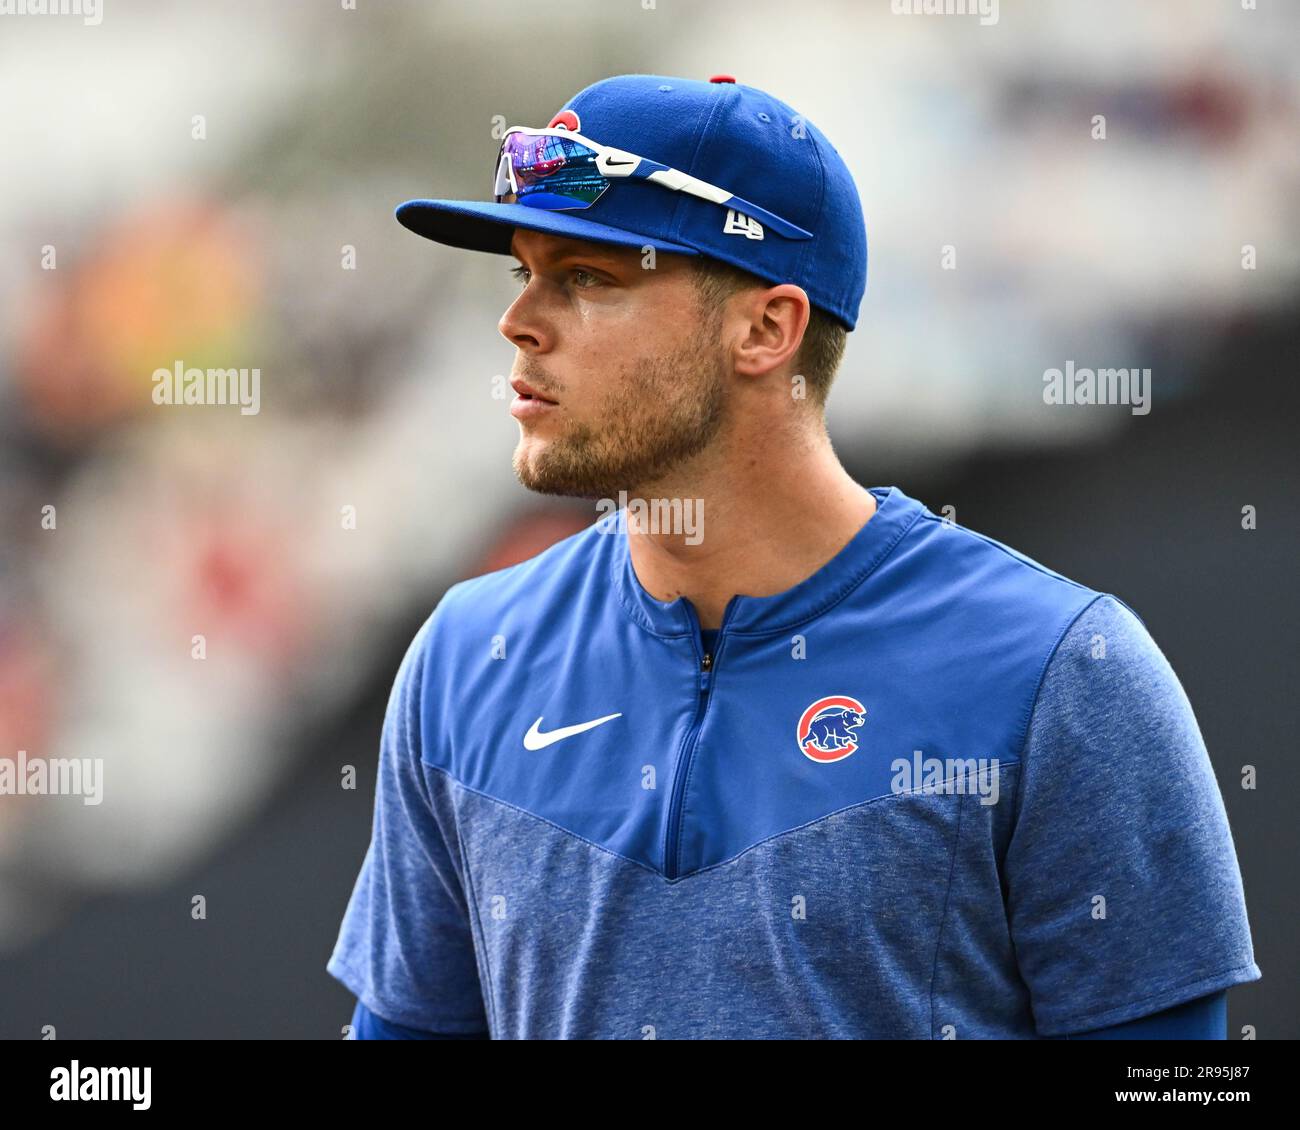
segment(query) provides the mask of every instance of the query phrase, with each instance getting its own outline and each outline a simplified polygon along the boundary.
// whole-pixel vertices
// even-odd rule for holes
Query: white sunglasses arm
[[[731,199],[733,194],[675,169],[664,169],[651,172],[644,178],[676,191],[683,191],[714,203],[724,203]],[[643,159],[632,153],[608,147],[598,147],[596,164],[597,168],[604,175],[612,177],[628,177],[634,174]]]
[[[711,202],[721,204],[733,199],[732,193],[674,169],[651,172],[646,179],[678,191],[682,191]]]

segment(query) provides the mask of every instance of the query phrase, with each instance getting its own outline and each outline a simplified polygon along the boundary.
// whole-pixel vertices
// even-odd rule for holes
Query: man
[[[359,1037],[820,1037],[927,1038],[1224,1037],[1226,987],[1258,978],[1231,835],[1208,757],[1182,687],[1141,623],[1124,605],[936,515],[897,488],[862,488],[837,461],[824,428],[823,401],[865,288],[866,234],[854,181],[829,140],[786,104],[722,75],[705,82],[631,74],[599,82],[576,95],[545,129],[511,129],[502,140],[493,202],[411,201],[397,209],[402,224],[441,243],[515,256],[521,291],[499,324],[515,348],[516,475],[530,490],[595,499],[604,518],[527,562],[454,585],[416,635],[397,675],[382,737],[373,836],[327,969],[355,993]]]

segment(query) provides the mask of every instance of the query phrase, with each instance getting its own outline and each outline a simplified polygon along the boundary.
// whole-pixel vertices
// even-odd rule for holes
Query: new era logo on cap
[[[764,236],[763,226],[755,220],[731,209],[728,209],[723,229],[726,234],[739,234],[754,240],[762,240]]]

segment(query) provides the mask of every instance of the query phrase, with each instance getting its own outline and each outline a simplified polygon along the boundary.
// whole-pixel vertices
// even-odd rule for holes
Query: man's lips
[[[522,380],[513,378],[510,383],[517,395],[510,407],[511,414],[521,422],[530,421],[548,414],[559,404],[555,401],[542,395],[539,390]]]
[[[522,380],[515,378],[510,381],[510,385],[520,398],[527,400],[535,400],[550,404],[556,404],[554,400],[545,396],[538,390]]]

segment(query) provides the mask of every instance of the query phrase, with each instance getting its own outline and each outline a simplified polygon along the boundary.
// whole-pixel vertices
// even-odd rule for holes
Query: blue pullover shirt
[[[408,1029],[499,1038],[1042,1038],[1116,1026],[1258,978],[1233,840],[1205,746],[1181,685],[1139,619],[1120,600],[1070,581],[1000,543],[940,518],[896,488],[873,488],[879,509],[836,556],[803,582],[773,597],[734,596],[707,650],[690,601],[658,602],[637,581],[622,526],[604,519],[524,563],[453,585],[416,635],[398,671],[382,734],[372,836],[327,967],[373,1015]]]

